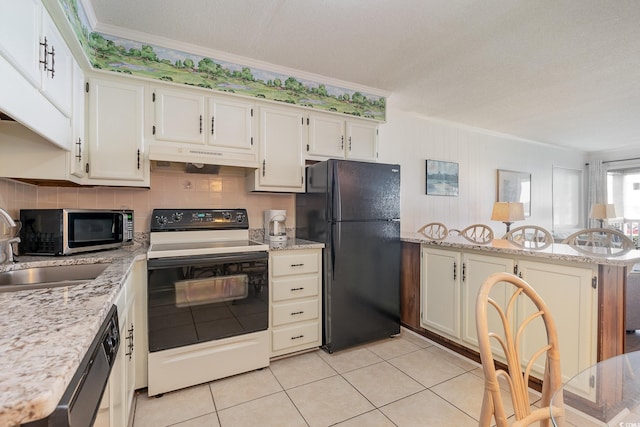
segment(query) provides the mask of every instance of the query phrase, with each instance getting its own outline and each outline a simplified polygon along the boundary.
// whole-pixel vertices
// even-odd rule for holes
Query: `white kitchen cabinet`
[[[72,99],[73,75],[73,65],[75,61],[63,38],[49,14],[43,7],[42,22],[43,29],[41,37],[46,40],[45,47],[48,52],[41,51],[41,55],[46,55],[47,69],[42,73],[41,88],[43,94],[67,117],[71,117]]]
[[[324,160],[329,158],[371,161],[377,161],[377,124],[371,122],[352,119],[345,119],[340,116],[313,112],[308,114],[308,140],[305,152],[305,158],[311,160]]]
[[[210,145],[215,147],[233,149],[256,153],[257,160],[257,148],[253,142],[252,129],[253,105],[243,101],[217,97],[209,97],[208,102],[208,141]]]
[[[347,158],[353,160],[376,161],[378,153],[378,130],[376,123],[352,120],[346,120],[346,142]]]
[[[430,248],[422,246],[421,253],[421,326],[447,335],[454,338],[460,338],[460,278],[459,273],[460,259],[460,252]]]
[[[205,97],[199,94],[195,94],[183,91],[160,88],[155,88],[152,97],[155,114],[155,123],[153,132],[156,140],[167,141],[174,143],[205,144],[206,136],[204,127],[205,113]]]
[[[72,65],[73,60],[67,47],[43,6],[38,0],[0,0],[0,46],[0,109],[15,120],[59,147],[69,151],[72,137],[71,132]],[[45,36],[47,40],[47,52],[55,51],[55,55],[47,53],[47,69],[52,66],[50,58],[55,58],[55,71],[52,76],[51,72],[44,69],[44,43]]]
[[[144,102],[145,85],[136,82],[98,78],[89,78],[89,143],[88,182],[106,185],[137,186],[149,186],[149,165],[145,158],[145,150],[143,134]]]
[[[555,321],[560,343],[562,376],[566,380],[597,361],[597,289],[593,286],[597,273],[594,267],[587,265],[571,265],[560,263],[533,261],[525,257],[515,257],[486,255],[471,251],[441,249],[423,245],[421,251],[421,326],[473,350],[478,350],[475,315],[477,294],[481,285],[488,276],[497,272],[516,272],[536,290],[549,307]],[[535,321],[528,327],[519,342],[524,365],[546,340],[546,334],[541,324]],[[491,297],[503,307],[512,294],[513,288],[503,284],[493,288]],[[524,299],[519,299],[516,304],[516,317],[519,322],[533,312],[533,305],[525,305]],[[490,330],[501,330],[502,323],[495,312],[490,311],[489,322]],[[543,374],[543,360],[537,360],[531,371],[541,379]],[[496,359],[504,362],[504,353],[495,340],[492,344]],[[590,388],[589,383],[574,391],[588,398]]]
[[[193,90],[158,87],[154,88],[152,98],[154,114],[153,137],[150,144],[150,159],[157,160],[195,162],[195,158],[203,163],[254,168],[258,168],[258,149],[253,140],[253,105],[247,101],[221,96],[208,96]]]
[[[134,360],[135,368],[134,383],[133,388],[129,391],[146,388],[148,384],[147,371],[148,340],[147,313],[147,264],[145,260],[135,262],[132,274],[132,285],[135,301],[134,300],[133,329]]]
[[[500,272],[513,273],[515,263],[514,259],[495,256],[488,256],[475,253],[462,253],[462,305],[461,309],[462,317],[462,340],[476,350],[479,348],[478,343],[476,325],[476,301],[479,290],[483,282],[492,274]],[[491,297],[504,307],[508,297],[506,286],[498,283],[492,290]],[[490,311],[488,317],[489,330],[495,330],[503,323],[494,311]],[[492,345],[494,349],[494,354],[503,354],[498,342],[493,340]]]
[[[63,38],[46,10],[38,0],[0,0],[0,8],[3,12],[0,17],[0,52],[20,73],[67,117],[71,116],[72,84],[72,68],[74,60]]]
[[[301,110],[280,108],[269,106],[260,107],[259,120],[260,133],[259,138],[259,168],[247,176],[247,190],[252,191],[297,192],[304,192],[304,163],[302,153],[302,148],[305,137],[304,116]]]
[[[270,327],[272,339],[271,357],[273,357],[321,346],[322,309],[321,302],[321,249],[305,249],[303,250],[287,250],[270,252],[270,296],[271,304]]]
[[[42,64],[39,63],[42,49],[40,45],[42,29],[42,20],[43,8],[40,0],[0,0],[0,22],[0,54],[5,58],[33,85],[39,88],[41,83]]]
[[[133,413],[134,392],[136,388],[143,388],[136,385],[137,368],[141,366],[146,370],[146,365],[137,364],[138,360],[144,360],[147,354],[145,349],[136,345],[139,341],[135,335],[146,334],[145,328],[138,326],[140,317],[145,317],[145,313],[140,313],[140,301],[141,289],[146,292],[146,261],[136,261],[128,275],[115,301],[118,311],[118,318],[120,334],[120,344],[103,397],[97,417],[95,425],[100,426],[120,427],[130,425],[129,421]]]
[[[69,173],[73,176],[80,178],[85,177],[85,164],[87,160],[87,155],[85,131],[85,85],[84,74],[78,64],[74,62],[73,73],[73,110],[72,119],[73,129],[72,133],[73,137],[71,150],[69,154]]]
[[[518,260],[518,274],[535,289],[545,302],[553,315],[557,330],[560,347],[561,370],[564,382],[597,361],[597,289],[593,286],[597,273],[593,268],[585,266],[575,266],[559,265],[527,260]],[[540,323],[531,325],[521,342],[521,352],[526,363],[531,356],[546,340],[545,332]],[[533,312],[532,304],[519,308],[519,314],[522,319]],[[533,365],[533,371],[540,375],[544,372],[543,359]],[[587,383],[582,389],[588,389]]]
[[[305,155],[307,159],[312,159],[323,160],[329,158],[336,158],[338,159],[345,158],[345,119],[332,115],[313,113],[309,113],[308,118],[309,129],[308,130],[308,142]]]

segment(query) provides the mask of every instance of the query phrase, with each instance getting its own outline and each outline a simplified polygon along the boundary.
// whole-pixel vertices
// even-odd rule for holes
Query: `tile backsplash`
[[[287,193],[254,193],[245,191],[245,170],[240,168],[222,168],[219,175],[190,174],[178,169],[167,168],[151,171],[151,189],[145,189],[122,187],[59,187],[37,186],[8,179],[0,178],[0,207],[8,211],[14,218],[18,218],[20,209],[31,208],[39,208],[134,209],[134,224],[136,232],[149,232],[151,212],[153,208],[244,208],[248,210],[250,229],[263,228],[263,211],[269,209],[285,209],[290,214],[287,220],[287,228],[295,227],[294,218],[295,195]],[[3,235],[6,230],[0,230]]]

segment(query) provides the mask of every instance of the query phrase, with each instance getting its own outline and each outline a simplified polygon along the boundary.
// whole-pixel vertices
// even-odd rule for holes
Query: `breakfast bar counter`
[[[525,271],[528,267],[537,280],[532,286],[541,285],[549,299],[556,300],[553,286],[562,286],[565,282],[562,278],[565,270],[571,272],[581,272],[581,285],[571,285],[582,290],[575,295],[583,299],[571,301],[565,308],[575,308],[576,316],[587,316],[593,331],[593,345],[587,346],[594,362],[624,353],[625,337],[625,292],[628,273],[632,271],[633,266],[640,263],[640,250],[624,250],[616,248],[585,247],[556,243],[552,243],[541,249],[527,248],[506,240],[497,239],[485,244],[474,243],[460,236],[449,236],[443,240],[433,241],[418,233],[402,233],[402,244],[401,295],[401,322],[407,327],[473,358],[478,358],[473,345],[467,346],[464,328],[471,329],[473,321],[472,317],[474,293],[472,287],[484,279],[470,269],[465,260],[473,259],[487,262],[486,266],[495,262],[509,267],[502,270],[522,275],[525,280],[530,280]],[[421,310],[421,283],[424,279],[420,270],[429,264],[421,256],[434,255],[451,256],[453,269],[458,271],[457,283],[466,294],[459,296],[464,325],[457,332],[440,334],[439,330],[424,326],[430,322]],[[564,309],[561,320],[572,319],[573,314]],[[576,317],[573,321],[578,325],[584,319]],[[442,292],[447,292],[447,285],[441,285]]]

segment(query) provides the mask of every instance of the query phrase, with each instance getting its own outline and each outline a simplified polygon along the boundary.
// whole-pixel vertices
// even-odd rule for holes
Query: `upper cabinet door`
[[[354,160],[376,161],[378,153],[378,136],[376,123],[365,122],[346,120],[347,140],[347,158]]]
[[[155,139],[173,142],[177,142],[197,144],[205,145],[205,100],[204,96],[188,93],[181,91],[160,88],[156,88],[154,92],[155,116]]]
[[[223,98],[209,98],[208,106],[209,110],[208,127],[208,137],[209,145],[247,151],[254,151],[254,147],[252,135],[252,123],[253,107],[250,103]]]
[[[73,75],[73,113],[72,120],[73,132],[72,147],[69,158],[70,174],[82,179],[85,175],[85,165],[87,161],[87,156],[85,132],[85,88],[84,75],[78,64],[74,62]]]
[[[285,191],[304,191],[302,147],[304,137],[303,128],[303,115],[301,111],[293,109],[283,109],[271,107],[261,107],[260,112],[260,169],[256,171],[259,175],[259,183],[261,187],[271,187]],[[260,188],[262,190],[271,191],[265,188]]]
[[[345,119],[330,115],[326,115],[310,113],[308,118],[309,122],[309,130],[308,143],[306,152],[307,158],[313,158],[317,157],[324,158],[345,158]]]
[[[145,171],[149,166],[145,164],[143,140],[143,124],[144,86],[135,82],[131,84],[99,79],[91,79],[89,95],[90,159],[89,175],[90,179],[105,179],[123,181],[144,181],[146,177]]]
[[[41,23],[43,8],[39,0],[0,0],[0,47],[0,54],[6,59],[26,78],[36,87],[40,87],[40,79],[41,67],[39,63],[41,49],[40,45]]]
[[[47,13],[43,13],[43,35],[47,40],[47,70],[42,75],[42,92],[66,117],[71,117],[73,76],[73,69],[74,59],[64,40],[59,32],[52,19]]]

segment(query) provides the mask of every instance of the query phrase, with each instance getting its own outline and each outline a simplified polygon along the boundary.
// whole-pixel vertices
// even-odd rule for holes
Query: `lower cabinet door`
[[[469,253],[462,253],[462,306],[461,310],[462,316],[462,339],[466,344],[470,344],[474,349],[478,349],[476,313],[476,302],[479,289],[486,279],[492,274],[500,272],[513,272],[515,263],[513,259]],[[507,299],[506,288],[504,284],[498,284],[493,289],[490,296],[503,308]],[[499,331],[502,327],[502,322],[495,310],[488,310],[488,317],[489,331]],[[492,340],[493,352],[498,359],[504,361],[504,354],[497,340]]]
[[[592,285],[592,279],[597,273],[592,269],[528,261],[518,261],[518,267],[523,279],[531,285],[546,303],[553,316],[556,326],[560,347],[561,370],[564,382],[596,362],[597,354],[597,290]],[[539,324],[530,325],[521,341],[521,351],[523,355],[523,362],[527,363],[529,359],[546,341],[545,329]],[[519,307],[519,313],[523,318],[533,313],[534,309],[531,304]],[[544,369],[544,360],[537,360],[533,366],[533,371],[540,376]],[[584,390],[588,389],[589,385],[585,383]]]
[[[423,247],[421,254],[422,261],[421,282],[421,326],[437,333],[443,333],[452,338],[460,339],[460,280],[459,276],[460,252],[427,248]]]

